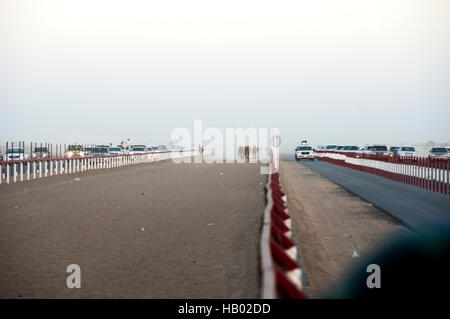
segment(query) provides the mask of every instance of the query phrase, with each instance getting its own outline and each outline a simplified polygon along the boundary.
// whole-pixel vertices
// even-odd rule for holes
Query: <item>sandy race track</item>
[[[0,298],[257,298],[259,294],[259,280],[258,257],[260,225],[264,207],[264,184],[267,177],[259,174],[259,164],[177,164],[167,161],[162,162],[61,176],[55,176],[33,181],[0,186]],[[81,289],[68,289],[66,285],[66,267],[69,263],[81,266]],[[77,175],[81,181],[73,181]]]

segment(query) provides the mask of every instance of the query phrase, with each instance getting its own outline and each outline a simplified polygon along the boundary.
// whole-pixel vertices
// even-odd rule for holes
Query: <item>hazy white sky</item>
[[[314,144],[383,142],[387,143],[414,142],[434,140],[450,143],[450,0],[365,0],[263,1],[166,0],[162,1],[62,0],[0,0],[0,140],[97,143],[118,142],[127,137],[143,143],[166,143],[173,128],[180,127],[192,128],[194,119],[203,120],[204,127],[280,127],[284,149],[290,150],[300,139],[307,138]]]

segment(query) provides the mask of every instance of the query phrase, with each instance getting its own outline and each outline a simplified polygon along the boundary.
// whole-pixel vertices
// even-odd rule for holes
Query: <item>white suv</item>
[[[414,147],[412,146],[402,146],[398,149],[397,154],[399,156],[416,156],[416,151]]]
[[[297,161],[301,159],[307,159],[314,160],[314,156],[312,147],[308,145],[300,145],[302,146],[298,146],[295,150],[295,158]]]
[[[370,144],[365,146],[362,152],[365,155],[389,155],[389,152],[386,145],[382,144]]]
[[[22,160],[28,160],[28,156],[29,157],[27,153],[25,153],[24,149],[20,147],[13,147],[15,148],[11,148],[7,149],[6,156],[5,155],[7,161]]]

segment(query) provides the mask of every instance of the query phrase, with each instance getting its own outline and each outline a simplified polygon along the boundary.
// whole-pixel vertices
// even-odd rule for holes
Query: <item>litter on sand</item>
[[[143,233],[145,231],[144,227],[141,227],[140,229]]]
[[[79,182],[80,180],[80,178],[76,177],[76,179],[75,177],[73,181],[75,182]]]
[[[354,250],[352,257],[353,258],[359,258],[360,257],[358,253],[355,251]]]
[[[141,192],[141,195],[147,195],[147,193],[145,192]]]
[[[222,177],[223,173],[224,172],[220,172],[219,176],[220,174]]]
[[[208,226],[212,226],[216,224],[213,223],[209,223]]]

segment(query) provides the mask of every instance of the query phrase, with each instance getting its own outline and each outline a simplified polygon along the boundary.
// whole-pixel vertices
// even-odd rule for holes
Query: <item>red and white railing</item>
[[[302,272],[300,265],[296,262],[298,252],[295,244],[292,239],[291,220],[287,210],[286,202],[287,198],[286,194],[282,191],[279,174],[275,163],[271,159],[271,163],[272,174],[268,174],[268,181],[266,185],[266,196],[267,201],[264,213],[260,247],[261,271],[262,276],[261,297],[265,299],[288,298],[308,298],[302,290],[301,276]]]
[[[315,157],[320,160],[374,174],[389,179],[444,194],[450,195],[450,159],[432,159],[420,157],[403,157],[384,155],[372,155],[356,153],[343,153],[337,152],[315,151]]]
[[[198,151],[186,150],[187,151],[148,152],[141,154],[126,154],[98,156],[72,157],[70,158],[66,157],[22,160],[12,160],[0,162],[0,184],[29,180],[55,175],[72,174],[92,170],[113,168],[136,164],[152,162],[191,156],[195,155]]]

